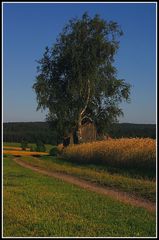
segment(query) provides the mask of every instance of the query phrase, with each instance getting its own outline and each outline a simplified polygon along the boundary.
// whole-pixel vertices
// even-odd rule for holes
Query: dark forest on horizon
[[[3,123],[3,141],[6,142],[21,142],[24,140],[28,142],[29,143],[34,143],[40,140],[42,142],[45,144],[49,144],[56,145],[62,142],[62,135],[60,140],[59,135],[58,136],[56,129],[50,129],[48,123],[46,122],[9,122],[7,123]],[[108,133],[110,137],[115,138],[127,137],[129,138],[136,137],[143,138],[147,138],[147,137],[155,139],[156,137],[156,125],[154,124],[142,124],[122,123],[117,123],[113,125],[111,129],[108,129]],[[97,138],[97,140],[99,139],[101,138]]]

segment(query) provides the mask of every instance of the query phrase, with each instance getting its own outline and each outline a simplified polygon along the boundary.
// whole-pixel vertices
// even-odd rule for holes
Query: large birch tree
[[[104,132],[106,127],[110,123],[116,122],[119,116],[123,113],[119,106],[120,103],[124,100],[128,102],[130,93],[130,84],[126,83],[124,79],[117,79],[117,70],[113,65],[114,61],[114,57],[119,47],[119,38],[124,34],[117,22],[102,20],[98,14],[91,18],[86,12],[81,18],[75,18],[70,20],[63,29],[62,33],[58,37],[55,44],[49,48],[47,46],[45,52],[41,60],[38,61],[38,71],[36,81],[33,86],[36,93],[38,105],[37,109],[48,109],[49,111],[47,119],[53,123],[61,134],[67,135],[71,132],[73,128],[77,130],[79,139],[81,138],[80,127],[84,119],[90,119],[96,124],[98,132]]]

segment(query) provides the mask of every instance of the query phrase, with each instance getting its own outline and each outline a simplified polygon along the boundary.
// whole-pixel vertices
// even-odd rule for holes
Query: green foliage
[[[11,122],[9,123],[3,123],[3,141],[6,142],[22,142],[23,138],[24,139],[29,143],[34,143],[38,141],[38,140],[43,141],[44,144],[49,144],[56,145],[57,143],[57,136],[56,129],[53,130],[49,128],[48,124],[45,122],[20,122],[14,123],[16,122]]]
[[[22,150],[26,150],[27,146],[28,148],[28,143],[26,141],[22,141],[21,144],[21,146]]]
[[[57,41],[50,49],[47,47],[42,59],[38,61],[38,73],[33,88],[36,93],[38,105],[37,109],[43,109],[47,108],[49,111],[47,118],[49,122],[51,122],[61,135],[67,135],[75,126],[78,130],[83,118],[87,117],[93,120],[98,128],[98,132],[106,131],[105,125],[106,126],[118,120],[116,119],[122,114],[122,110],[117,105],[124,100],[129,102],[130,86],[125,80],[117,78],[117,71],[113,64],[115,55],[119,47],[119,37],[123,35],[123,33],[119,25],[115,22],[101,19],[99,15],[96,15],[92,18],[85,12],[80,19],[76,18],[69,21],[64,28],[62,32],[57,39]]]
[[[57,156],[58,152],[58,150],[56,146],[52,148],[49,153],[51,156]]]
[[[52,128],[51,130],[46,122],[27,122],[23,123],[19,122],[17,123],[3,123],[3,138],[4,144],[6,143],[7,145],[20,147],[21,145],[21,139],[26,139],[29,144],[29,148],[32,145],[29,143],[35,143],[38,139],[46,144],[56,145],[62,142],[62,139],[63,135],[58,132],[58,128],[51,123]],[[109,133],[110,136],[114,138],[129,137],[136,137],[145,138],[147,137],[155,139],[156,137],[156,125],[154,124],[141,124],[121,123],[116,123],[118,124],[113,124],[112,127],[106,128],[106,132]],[[98,139],[100,139],[100,136],[98,136]],[[49,146],[49,149],[53,147]],[[103,134],[101,137],[102,138]]]
[[[30,152],[34,152],[35,151],[32,145],[30,148]]]
[[[112,128],[107,129],[107,130],[111,136],[115,138],[128,137],[134,137],[147,138],[151,138],[155,139],[156,137],[156,124],[137,124],[125,123],[121,123],[119,124],[114,124],[112,127]]]
[[[46,148],[44,144],[40,141],[39,140],[36,144],[36,146],[35,151],[38,152],[45,152],[46,150]]]

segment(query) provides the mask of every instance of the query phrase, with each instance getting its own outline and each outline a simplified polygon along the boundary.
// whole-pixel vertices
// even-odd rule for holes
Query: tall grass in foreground
[[[146,139],[132,138],[131,139],[127,138],[123,138],[119,139],[114,139],[101,141],[70,146],[64,149],[62,153],[65,159],[80,163],[102,164],[113,167],[120,168],[132,168],[144,171],[155,171],[156,165],[156,145],[155,140],[147,138]]]

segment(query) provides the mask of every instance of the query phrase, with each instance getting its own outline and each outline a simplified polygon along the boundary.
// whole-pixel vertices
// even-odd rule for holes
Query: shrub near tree
[[[34,152],[34,149],[31,145],[30,150],[30,152]]]
[[[28,143],[26,141],[22,141],[21,144],[21,146],[22,150],[26,150],[27,146],[28,148]]]
[[[57,156],[58,152],[57,146],[55,146],[50,150],[49,154],[52,156]]]
[[[36,148],[35,151],[38,152],[45,152],[46,151],[46,147],[45,147],[44,143],[43,143],[40,141],[39,140],[36,144]]]

